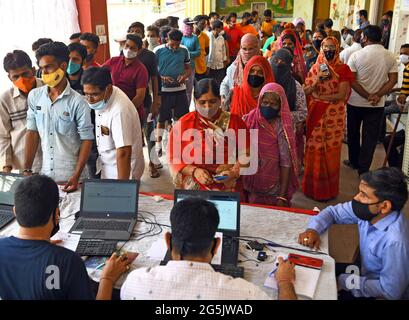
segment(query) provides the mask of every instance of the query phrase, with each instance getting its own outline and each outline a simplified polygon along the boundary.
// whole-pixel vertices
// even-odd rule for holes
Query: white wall
[[[394,11],[393,21],[391,33],[390,43],[389,50],[397,54],[399,53],[400,47],[402,44],[409,43],[409,36],[408,32],[409,22],[409,0],[396,0]]]

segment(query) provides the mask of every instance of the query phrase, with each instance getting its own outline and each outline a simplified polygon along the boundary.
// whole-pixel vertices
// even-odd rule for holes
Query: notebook
[[[279,254],[274,264],[274,268],[269,274],[264,284],[264,286],[275,289],[279,289],[278,288],[275,278],[275,272],[277,271],[278,263],[278,257],[282,257],[283,259],[291,261],[295,264],[296,279],[294,287],[295,291],[298,296],[304,297],[309,299],[313,299],[319,279],[321,272],[323,264],[323,260],[300,255],[296,254]]]

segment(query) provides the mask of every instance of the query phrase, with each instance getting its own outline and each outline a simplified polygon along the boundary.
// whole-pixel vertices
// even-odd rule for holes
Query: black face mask
[[[388,26],[389,24],[389,20],[388,19],[384,19],[382,20],[381,21],[381,26]]]
[[[319,50],[320,50],[321,46],[321,44],[323,40],[313,40],[313,44],[316,49]]]
[[[51,238],[56,234],[59,232],[60,228],[60,227],[59,223],[56,223],[57,216],[56,209],[53,214],[53,230],[52,230],[50,238]]]
[[[250,86],[254,88],[258,88],[262,86],[264,84],[265,78],[260,76],[254,75],[249,75],[248,78],[248,82]]]
[[[334,59],[335,55],[335,51],[331,50],[329,51],[325,51],[324,53],[327,60],[328,61],[332,61]]]
[[[91,62],[93,59],[95,55],[96,54],[88,54],[86,57],[86,61],[89,62]]]
[[[371,221],[381,213],[376,214],[376,215],[371,213],[369,209],[369,205],[373,205],[381,203],[382,201],[375,203],[370,204],[366,204],[359,202],[354,199],[352,201],[352,208],[354,213],[360,220],[367,221]]]

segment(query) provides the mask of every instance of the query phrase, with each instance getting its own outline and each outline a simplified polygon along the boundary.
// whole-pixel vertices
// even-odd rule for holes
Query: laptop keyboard
[[[2,210],[0,210],[0,226],[4,225],[2,224],[7,224],[8,222],[13,220],[13,216],[10,215],[10,212]]]
[[[116,251],[117,247],[117,242],[115,241],[90,240],[80,240],[76,250],[76,253],[80,255],[81,256],[104,256],[109,257]]]
[[[131,223],[130,221],[120,221],[108,220],[104,221],[96,220],[82,220],[78,225],[75,230],[110,230],[127,231]]]
[[[244,278],[244,268],[242,267],[232,265],[228,264],[223,264],[221,265],[212,265],[213,269],[218,272],[222,273],[226,275],[231,276],[234,278]]]

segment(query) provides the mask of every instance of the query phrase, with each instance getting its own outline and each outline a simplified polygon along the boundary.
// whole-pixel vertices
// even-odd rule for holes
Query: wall
[[[308,29],[312,29],[313,27],[314,4],[314,0],[294,0],[294,9],[293,18],[302,17],[306,23],[306,28]]]
[[[187,0],[186,3],[186,16],[189,17],[193,18],[197,15],[202,14],[209,14],[212,10],[212,4],[210,0]]]
[[[409,22],[409,4],[407,0],[396,0],[395,4],[393,20],[391,34],[389,50],[397,54],[399,54],[400,46],[405,43],[409,43],[409,36],[408,32]]]
[[[104,25],[105,29],[105,33],[98,34],[102,42],[98,50],[96,57],[97,62],[103,63],[110,58],[109,47],[108,38],[109,40],[108,22],[107,5],[106,0],[76,0],[81,31],[82,33],[86,32],[97,33],[97,25]]]

